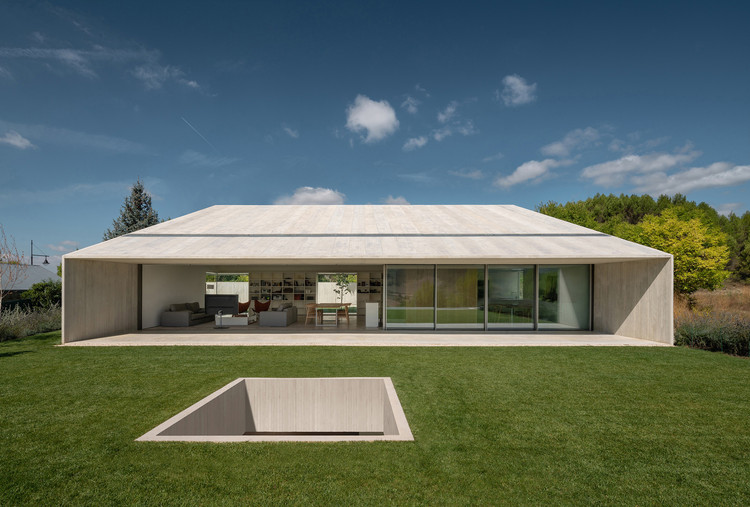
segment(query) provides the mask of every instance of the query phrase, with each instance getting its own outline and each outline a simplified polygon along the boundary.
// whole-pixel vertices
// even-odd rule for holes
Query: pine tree
[[[113,220],[113,226],[105,232],[103,239],[107,240],[142,229],[156,224],[160,222],[158,214],[152,207],[152,203],[150,194],[146,190],[139,178],[132,188],[129,196],[125,198],[125,202],[121,208],[120,215],[116,220]]]

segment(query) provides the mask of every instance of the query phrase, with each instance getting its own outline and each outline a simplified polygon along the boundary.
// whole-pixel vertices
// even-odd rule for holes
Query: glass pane
[[[430,266],[389,266],[387,272],[387,289],[386,298],[387,310],[386,315],[388,328],[434,328],[434,268]]]
[[[444,328],[484,328],[484,266],[438,266],[437,273],[437,327]]]
[[[590,265],[561,265],[559,266],[539,266],[539,329],[589,330],[590,296]]]
[[[527,265],[514,265],[512,266],[490,266],[488,270],[488,329],[534,329],[534,267]]]

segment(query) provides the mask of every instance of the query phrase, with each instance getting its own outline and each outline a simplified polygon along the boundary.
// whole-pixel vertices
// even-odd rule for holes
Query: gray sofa
[[[190,303],[174,304],[170,305],[169,309],[161,314],[161,326],[166,327],[186,327],[215,320],[213,316],[206,313],[205,309],[201,308],[198,302]]]
[[[297,307],[291,306],[278,310],[272,310],[259,312],[259,326],[280,327],[285,327],[297,321]]]

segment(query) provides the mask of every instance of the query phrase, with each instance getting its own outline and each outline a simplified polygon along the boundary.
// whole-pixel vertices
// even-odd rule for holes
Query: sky
[[[707,202],[723,213],[745,213],[750,203],[750,1],[509,2],[225,1],[44,2],[5,0],[0,3],[0,223],[24,253],[48,253],[53,268],[62,254],[100,242],[136,180],[142,179],[161,218],[174,218],[216,204],[513,204],[532,209],[542,203],[585,199],[598,193],[683,194],[692,200]]]

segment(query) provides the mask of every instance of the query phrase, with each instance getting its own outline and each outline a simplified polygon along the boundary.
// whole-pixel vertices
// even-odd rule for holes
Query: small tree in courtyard
[[[113,220],[113,226],[105,232],[103,239],[107,240],[145,228],[159,223],[160,221],[157,212],[152,207],[151,195],[147,192],[142,182],[138,179],[131,189],[131,193],[125,200],[120,212],[120,216],[115,220]]]

